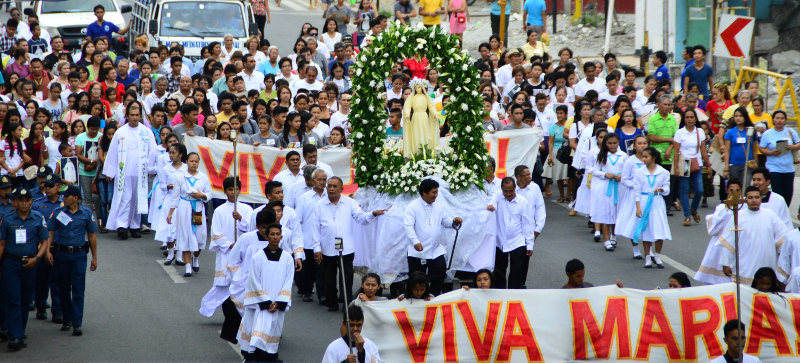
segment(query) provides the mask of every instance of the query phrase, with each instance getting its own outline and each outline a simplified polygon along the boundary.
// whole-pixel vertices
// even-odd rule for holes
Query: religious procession
[[[792,200],[800,154],[795,78],[800,72],[786,16],[799,10],[798,1],[462,0],[331,1],[203,0],[0,1],[0,146],[0,339],[7,347],[0,360],[328,362],[631,361],[794,362],[800,353],[800,229],[800,199]]]

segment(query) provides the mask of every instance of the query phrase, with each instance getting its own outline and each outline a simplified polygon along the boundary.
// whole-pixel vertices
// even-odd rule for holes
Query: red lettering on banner
[[[444,350],[445,358],[445,362],[459,362],[458,356],[455,324],[454,317],[453,306],[449,304],[441,305],[443,329],[444,327],[443,338]]]
[[[260,189],[259,194],[264,192],[263,188],[269,180],[272,180],[281,170],[285,162],[285,156],[277,156],[274,161],[270,169],[269,173],[267,173],[264,163],[263,157],[259,154],[252,154],[253,156],[254,167],[259,183]]]
[[[507,165],[508,151],[510,142],[510,138],[500,138],[497,140],[498,144],[498,156],[497,165],[496,176],[501,179],[507,176]]]
[[[229,175],[233,161],[234,156],[232,152],[228,151],[225,151],[221,165],[219,170],[216,169],[214,160],[211,154],[209,147],[202,146],[198,146],[198,153],[205,168],[211,185],[214,190],[220,191],[222,190],[223,180]]]
[[[596,358],[601,359],[609,359],[613,337],[617,335],[617,359],[631,359],[631,352],[630,331],[628,315],[627,297],[612,297],[607,300],[603,321],[603,326],[601,331],[596,317],[587,300],[570,300],[570,307],[572,314],[574,353],[574,360],[588,360],[587,353],[586,338],[587,332]]]
[[[791,307],[794,327],[796,336],[799,337],[795,340],[796,350],[800,355],[800,299],[795,298],[791,298],[789,301]]]
[[[645,301],[642,322],[638,339],[635,359],[649,359],[650,349],[653,346],[663,346],[670,361],[682,359],[680,349],[673,333],[660,298],[646,298]]]
[[[737,319],[736,302],[735,294],[733,293],[720,294],[725,314],[725,322],[735,319]]]
[[[765,295],[753,295],[753,309],[748,337],[748,341],[746,353],[753,354],[759,357],[762,341],[773,341],[778,356],[792,355],[792,351],[788,342],[787,337],[770,300],[770,297]]]
[[[242,181],[242,185],[240,193],[246,195],[250,193],[249,188],[249,165],[250,153],[239,153],[238,178]]]
[[[350,175],[350,179],[348,183],[344,185],[343,184],[343,189],[342,193],[346,195],[350,195],[354,194],[357,190],[358,188],[358,184],[354,183],[355,177],[354,167],[351,165],[349,169]]]
[[[522,302],[516,301],[511,302],[507,302],[506,319],[504,324],[502,336],[495,361],[500,362],[506,362],[510,361],[510,357],[513,350],[520,349],[525,349],[528,362],[542,362],[544,361],[533,331]]]
[[[708,357],[721,356],[724,352],[718,339],[716,333],[720,326],[721,322],[721,313],[718,305],[715,300],[709,297],[700,297],[689,299],[680,299],[680,306],[683,332],[685,360],[690,361],[697,360],[698,356],[697,337],[701,337],[705,345]],[[708,318],[702,321],[695,321],[696,313],[707,312]]]
[[[479,331],[475,319],[474,314],[468,301],[461,301],[456,304],[463,321],[469,337],[477,362],[488,362],[491,357],[491,352],[493,347],[495,334],[498,322],[498,317],[501,306],[501,302],[489,302],[488,305],[486,320],[483,332]]]
[[[397,323],[403,334],[406,345],[413,362],[425,362],[427,357],[427,353],[429,346],[435,323],[438,306],[427,306],[421,331],[418,340],[415,329],[408,317],[406,310],[398,310],[393,312]]]

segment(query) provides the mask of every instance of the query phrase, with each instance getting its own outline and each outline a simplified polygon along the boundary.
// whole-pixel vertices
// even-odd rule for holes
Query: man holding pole
[[[364,320],[363,312],[360,306],[349,306],[343,316],[343,320],[340,327],[341,337],[339,337],[329,344],[322,359],[322,363],[336,363],[345,362],[349,363],[368,362],[380,362],[381,360],[377,346],[369,339],[360,335]],[[357,352],[352,352],[354,347]]]

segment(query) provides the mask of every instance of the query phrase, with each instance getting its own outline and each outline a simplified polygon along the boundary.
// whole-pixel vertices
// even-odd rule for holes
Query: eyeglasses
[[[203,81],[202,81],[197,84],[201,85],[209,85],[209,82]]]
[[[317,36],[318,33],[309,33],[310,36]]]

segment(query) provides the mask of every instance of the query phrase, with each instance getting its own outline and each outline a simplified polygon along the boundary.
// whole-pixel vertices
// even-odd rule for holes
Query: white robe
[[[149,202],[148,221],[151,225],[157,221],[161,211],[164,208],[159,208],[163,203],[165,196],[165,189],[161,189],[161,186],[157,178],[158,170],[164,167],[161,156],[163,155],[167,155],[166,151],[162,145],[158,145],[156,149],[151,150],[148,156],[148,174],[154,177],[153,184],[149,193]]]
[[[576,194],[576,198],[574,208],[577,212],[587,215],[591,214],[592,191],[591,190],[592,175],[591,171],[594,165],[599,148],[595,147],[592,147],[587,151],[580,154],[584,159],[582,163],[585,169],[580,186],[579,187]]]
[[[139,229],[141,222],[141,215],[146,214],[148,205],[147,200],[148,187],[147,158],[149,152],[157,147],[154,135],[147,125],[140,123],[133,129],[128,123],[119,128],[111,141],[102,174],[116,180],[113,184],[114,191],[107,224],[109,230],[124,228]],[[125,155],[125,160],[119,160],[121,155]]]
[[[739,212],[739,271],[741,283],[750,284],[756,271],[762,267],[769,267],[775,269],[777,265],[778,252],[784,240],[783,236],[788,232],[786,225],[769,209],[761,208],[757,211],[752,211],[747,207]],[[724,234],[717,243],[725,248],[722,254],[721,262],[722,266],[730,266],[735,274],[735,242],[733,219],[728,225]]]
[[[184,162],[179,168],[175,168],[171,162],[158,170],[157,179],[159,184],[159,188],[163,188],[164,196],[158,207],[157,212],[158,217],[151,226],[155,233],[154,239],[159,242],[171,242],[176,240],[176,222],[171,223],[167,223],[167,218],[170,206],[169,201],[179,197],[179,188],[184,174],[189,169]],[[166,187],[172,183],[173,188],[169,190]]]
[[[168,202],[170,208],[174,208],[172,219],[172,223],[175,227],[176,235],[176,249],[180,251],[185,251],[196,252],[205,249],[207,241],[207,230],[205,206],[205,202],[211,198],[211,187],[208,176],[202,172],[192,175],[187,170],[176,182],[175,187],[176,191]],[[193,212],[202,212],[201,225],[193,225]],[[197,199],[190,194],[194,192],[200,192],[205,195],[205,199]]]
[[[768,209],[774,212],[783,223],[790,229],[794,228],[793,223],[791,219],[790,213],[784,198],[780,195],[774,192],[770,192],[769,202],[762,202],[761,207]]]
[[[633,238],[625,233],[628,229],[630,224],[634,222],[635,218],[636,208],[634,197],[633,182],[634,172],[645,165],[634,155],[627,159],[623,167],[621,184],[619,188],[620,196],[615,226],[616,235]]]
[[[795,268],[800,267],[800,230],[793,228],[784,236],[784,242],[780,251],[776,273],[778,274],[778,278],[782,281],[786,281],[786,280]]]
[[[253,231],[241,235],[239,242],[230,251],[228,258],[227,267],[231,275],[229,290],[230,297],[241,314],[244,314],[244,302],[247,287],[246,283],[250,270],[250,263],[254,254],[268,245],[268,241],[259,239],[258,231]],[[283,238],[279,246],[288,256],[292,256],[290,247],[286,241],[291,239],[292,232],[286,227],[282,227]]]
[[[799,266],[791,270],[789,277],[785,283],[785,288],[786,292],[790,293],[794,293],[796,294],[800,293],[800,266]]]
[[[606,172],[616,175],[621,175],[627,157],[626,153],[618,149],[616,153],[608,153],[606,162],[602,164],[595,162],[591,170],[593,175],[591,193],[591,219],[593,223],[610,224],[614,224],[616,221],[617,209],[620,199],[619,193],[621,189],[618,182],[613,182],[605,176]],[[617,197],[615,204],[615,192]]]
[[[342,337],[338,337],[327,346],[326,350],[321,362],[324,363],[339,363],[345,361],[351,352],[356,352],[356,348],[348,349],[348,343]],[[379,363],[381,360],[377,346],[369,338],[361,336],[364,340],[365,363]]]
[[[739,363],[762,363],[762,361],[758,358],[754,356],[746,354],[743,354],[743,357],[741,362]],[[710,363],[725,363],[727,362],[724,356],[725,355],[717,357],[716,358],[710,361]]]
[[[299,258],[304,261],[306,257],[303,248],[304,245],[302,229],[299,218],[296,211],[292,208],[284,205],[282,218],[278,223],[292,231],[291,236],[284,234],[284,240],[288,240],[291,246],[291,250],[287,251],[293,254],[295,258]],[[257,214],[267,205],[265,204],[255,209],[252,214],[249,226],[249,231],[255,231]]]
[[[658,240],[671,240],[672,238],[666,214],[666,205],[663,196],[669,194],[670,175],[668,171],[660,166],[656,166],[655,171],[651,174],[647,167],[643,167],[637,170],[634,174],[633,187],[634,185],[634,201],[639,203],[644,217],[647,201],[650,196],[642,193],[651,193],[658,188],[663,188],[663,192],[659,193],[652,198],[652,203],[646,228],[641,233],[638,241],[654,242]],[[633,238],[635,231],[639,224],[642,218],[636,217],[634,222],[629,225],[629,229],[625,232],[625,236],[629,235]]]
[[[208,251],[216,252],[214,279],[212,289],[202,298],[200,312],[203,316],[211,317],[214,313],[230,295],[229,287],[232,276],[226,268],[229,250],[234,246],[235,234],[239,236],[247,232],[247,225],[250,221],[251,207],[241,202],[236,202],[236,209],[243,219],[237,223],[232,216],[234,203],[227,201],[215,209],[212,217],[211,228],[211,239]]]
[[[281,251],[278,261],[270,261],[262,248],[253,255],[251,262],[252,267],[249,272],[246,282],[246,289],[244,302],[245,310],[237,337],[242,351],[253,353],[257,348],[271,354],[277,353],[285,316],[291,305],[291,291],[294,275],[294,261],[288,253]],[[287,303],[285,311],[277,310],[273,312],[260,309],[259,303],[282,302]]]
[[[718,244],[718,240],[726,231],[733,216],[732,212],[727,208],[725,204],[719,204],[713,214],[706,215],[707,230],[710,238],[702,261],[694,277],[695,280],[709,284],[717,284],[730,282],[730,278],[725,275],[722,270],[721,258],[724,248]]]

